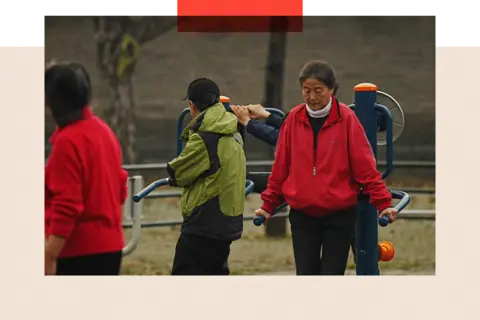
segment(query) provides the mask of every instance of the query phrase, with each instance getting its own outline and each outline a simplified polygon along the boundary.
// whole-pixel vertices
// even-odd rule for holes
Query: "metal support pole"
[[[132,253],[136,248],[138,244],[140,237],[142,226],[143,203],[138,203],[132,202],[132,217],[133,223],[131,237],[127,245],[123,248],[122,253],[123,256],[126,256]],[[143,188],[143,176],[135,176],[131,178],[133,184],[129,184],[128,197],[126,197],[132,199],[132,194],[136,194],[140,192]]]
[[[123,219],[130,222],[133,218],[133,214],[132,197],[132,186],[133,182],[132,178],[128,178],[127,183],[127,196],[124,203],[123,208]]]
[[[359,198],[356,215],[356,250],[357,254],[356,261],[356,271],[357,275],[379,275],[378,260],[378,213],[375,207],[370,204],[368,196],[361,194]],[[364,128],[367,138],[371,145],[373,156],[377,159],[377,141],[376,137],[377,131],[377,115],[375,107],[377,96],[377,86],[367,83],[363,83],[355,86],[355,113]]]

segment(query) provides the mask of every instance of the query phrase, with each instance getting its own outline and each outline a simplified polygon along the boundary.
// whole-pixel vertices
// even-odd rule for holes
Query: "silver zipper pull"
[[[313,167],[313,176],[316,176],[316,167]]]

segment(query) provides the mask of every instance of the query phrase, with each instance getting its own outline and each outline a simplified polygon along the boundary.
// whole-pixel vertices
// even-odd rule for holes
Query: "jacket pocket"
[[[308,175],[305,172],[303,175],[298,172],[292,172],[283,184],[281,190],[282,194],[287,202],[291,207],[297,208],[301,208],[305,206],[312,205],[315,201],[318,194],[318,186],[314,185],[315,181],[312,174]],[[306,166],[302,169],[306,171]]]

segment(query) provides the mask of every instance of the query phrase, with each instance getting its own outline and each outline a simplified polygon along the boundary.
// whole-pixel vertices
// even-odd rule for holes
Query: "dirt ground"
[[[379,265],[383,274],[435,274],[435,221],[400,220],[385,228],[379,228],[379,241],[387,240],[392,242],[395,246],[396,254],[393,260]],[[232,245],[229,263],[233,275],[286,274],[294,274],[294,262],[290,234],[284,238],[274,239],[265,237],[264,227],[255,227],[251,221],[245,221],[243,238]],[[179,227],[164,227],[158,228],[143,229],[141,239],[136,251],[124,259],[122,274],[129,275],[169,275],[175,247],[179,232]],[[146,200],[144,212],[145,221],[180,220],[179,206],[178,199],[157,199]],[[434,209],[434,196],[418,196],[413,199],[408,209]],[[247,198],[245,214],[250,216],[260,203],[259,195],[251,195]],[[353,260],[351,256],[348,267],[350,275],[354,270]],[[130,231],[126,230],[126,239],[130,238]]]

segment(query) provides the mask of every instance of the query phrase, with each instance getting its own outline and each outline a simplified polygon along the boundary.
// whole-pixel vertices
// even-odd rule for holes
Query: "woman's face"
[[[302,87],[302,93],[305,103],[307,103],[310,108],[314,110],[320,110],[327,106],[330,100],[331,96],[333,92],[333,89],[329,89],[324,83],[314,78],[308,78],[303,82]]]

